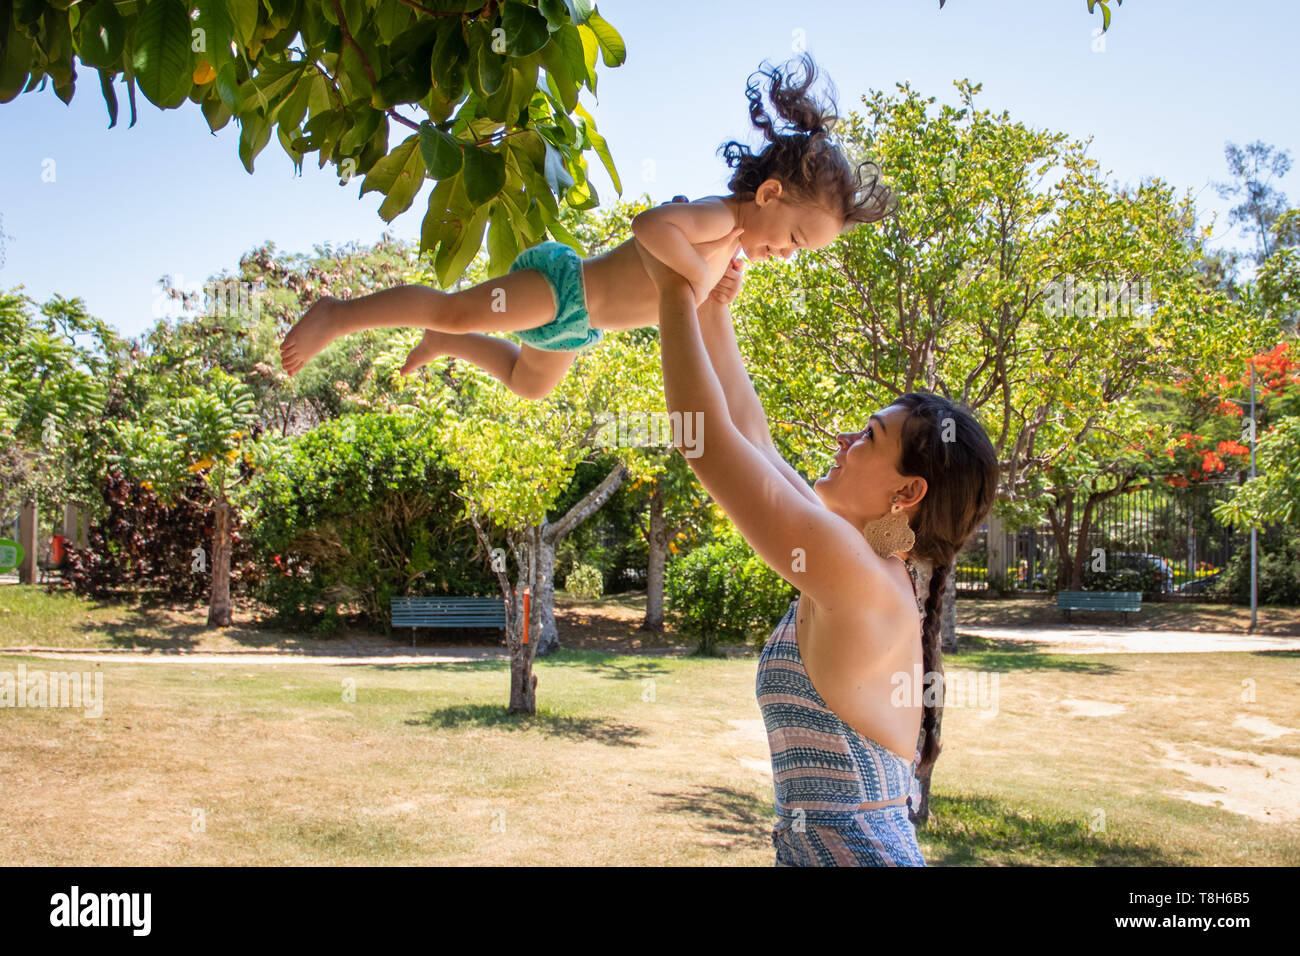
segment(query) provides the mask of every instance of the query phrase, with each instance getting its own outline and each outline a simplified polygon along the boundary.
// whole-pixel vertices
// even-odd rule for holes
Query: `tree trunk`
[[[544,656],[560,648],[554,617],[554,574],[555,552],[563,538],[591,516],[613,495],[627,475],[625,468],[621,464],[613,469],[599,485],[592,489],[557,522],[546,522],[530,530],[528,547],[531,552],[529,563],[537,568],[531,601],[533,609],[534,630],[530,633],[530,645],[537,656]]]
[[[231,625],[230,576],[231,552],[231,537],[230,518],[232,506],[223,499],[214,504],[214,528],[212,544],[211,593],[207,625],[225,627]]]
[[[1091,527],[1091,518],[1093,507],[1093,497],[1089,495],[1082,513],[1077,534],[1074,556],[1071,562],[1070,577],[1070,590],[1082,590],[1083,574],[1083,568],[1092,556],[1088,546]]]
[[[534,536],[536,547],[533,563],[537,570],[530,594],[530,608],[542,611],[541,615],[534,614],[535,626],[530,628],[530,645],[534,646],[536,654],[544,656],[560,648],[558,633],[554,617],[554,584],[555,562],[558,539],[546,534],[544,525]]]
[[[1071,589],[1070,529],[1073,518],[1073,502],[1072,498],[1065,502],[1063,513],[1059,513],[1052,503],[1047,504],[1047,514],[1058,556],[1058,565],[1056,577],[1056,587],[1058,591]]]
[[[537,630],[537,623],[540,617],[539,604],[532,597],[535,592],[535,576],[532,572],[532,562],[525,557],[521,564],[520,581],[530,588],[529,643],[525,645],[522,640],[524,624],[522,589],[516,589],[512,594],[508,605],[510,609],[507,622],[507,641],[511,655],[511,682],[508,712],[532,714],[536,713],[536,689],[538,680],[532,669],[536,642],[533,637]],[[529,538],[537,538],[536,529],[530,529]]]
[[[507,541],[519,567],[518,584],[512,589],[505,569],[496,572],[507,610],[506,638],[511,660],[511,678],[509,712],[534,714],[536,709],[536,688],[539,680],[532,670],[533,660],[560,647],[554,619],[554,590],[553,583],[555,552],[564,537],[605,503],[626,477],[626,471],[620,464],[557,522],[544,522],[520,531],[507,531]],[[484,552],[489,555],[493,548],[472,505],[468,514]],[[529,588],[530,599],[529,622],[529,643],[523,643],[523,590]]]
[[[662,484],[656,481],[655,491],[650,499],[650,515],[648,541],[649,553],[647,576],[646,613],[639,630],[662,633],[664,626],[664,584],[668,545],[668,528],[665,514]]]
[[[955,564],[948,577],[941,601],[941,607],[942,611],[940,633],[941,637],[940,644],[941,652],[954,652],[958,649],[955,628],[956,569]]]

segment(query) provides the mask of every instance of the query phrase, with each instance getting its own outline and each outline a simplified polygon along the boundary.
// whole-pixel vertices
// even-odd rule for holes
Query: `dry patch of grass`
[[[0,709],[0,772],[6,782],[6,813],[0,817],[0,864],[158,865],[329,864],[771,865],[771,765],[754,691],[754,661],[632,657],[566,650],[537,663],[539,711],[532,716],[505,713],[509,672],[503,662],[326,665],[302,660],[159,667],[145,662],[76,663],[104,675],[104,711],[98,720],[66,709]],[[1296,775],[1300,752],[1300,655],[1291,652],[1080,657],[991,650],[948,658],[948,675],[997,675],[986,698],[945,711],[943,755],[935,771],[931,822],[919,836],[932,865],[1296,865],[1300,860]],[[0,671],[73,668],[52,659],[0,655]]]

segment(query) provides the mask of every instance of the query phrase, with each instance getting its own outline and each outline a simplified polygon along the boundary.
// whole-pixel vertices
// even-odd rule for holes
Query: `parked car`
[[[1085,563],[1083,578],[1085,585],[1107,590],[1121,590],[1171,593],[1175,592],[1173,569],[1166,560],[1156,555],[1131,552],[1108,552],[1106,554],[1106,572],[1092,571],[1090,563]]]
[[[1204,594],[1209,592],[1218,582],[1221,576],[1222,571],[1216,571],[1212,573],[1183,583],[1178,589],[1181,594]]]

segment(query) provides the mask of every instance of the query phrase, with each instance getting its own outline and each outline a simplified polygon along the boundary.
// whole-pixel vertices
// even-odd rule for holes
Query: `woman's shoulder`
[[[855,670],[859,673],[878,664],[891,666],[895,656],[908,653],[918,617],[917,607],[909,575],[899,562],[889,562],[900,570],[901,574],[891,571],[890,586],[873,591],[871,600],[845,600],[835,607],[820,603],[804,592],[800,597],[800,616],[808,619],[808,631],[820,654],[840,663],[856,662]]]

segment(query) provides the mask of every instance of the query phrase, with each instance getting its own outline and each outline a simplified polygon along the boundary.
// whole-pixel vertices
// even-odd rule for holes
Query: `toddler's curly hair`
[[[854,168],[831,135],[839,121],[833,91],[828,109],[807,93],[816,80],[817,68],[812,56],[805,52],[798,60],[804,67],[804,79],[797,83],[790,82],[789,71],[774,67],[751,74],[746,91],[752,123],[763,133],[767,143],[757,155],[745,144],[732,140],[720,147],[728,165],[736,170],[728,184],[734,198],[744,201],[752,199],[761,183],[772,177],[781,182],[785,200],[820,205],[833,215],[842,215],[844,232],[860,224],[876,222],[893,214],[897,207],[895,194],[881,182],[879,165],[869,160]],[[769,96],[778,116],[788,122],[791,132],[777,132],[762,103],[762,95],[753,79],[757,75],[770,77]]]

